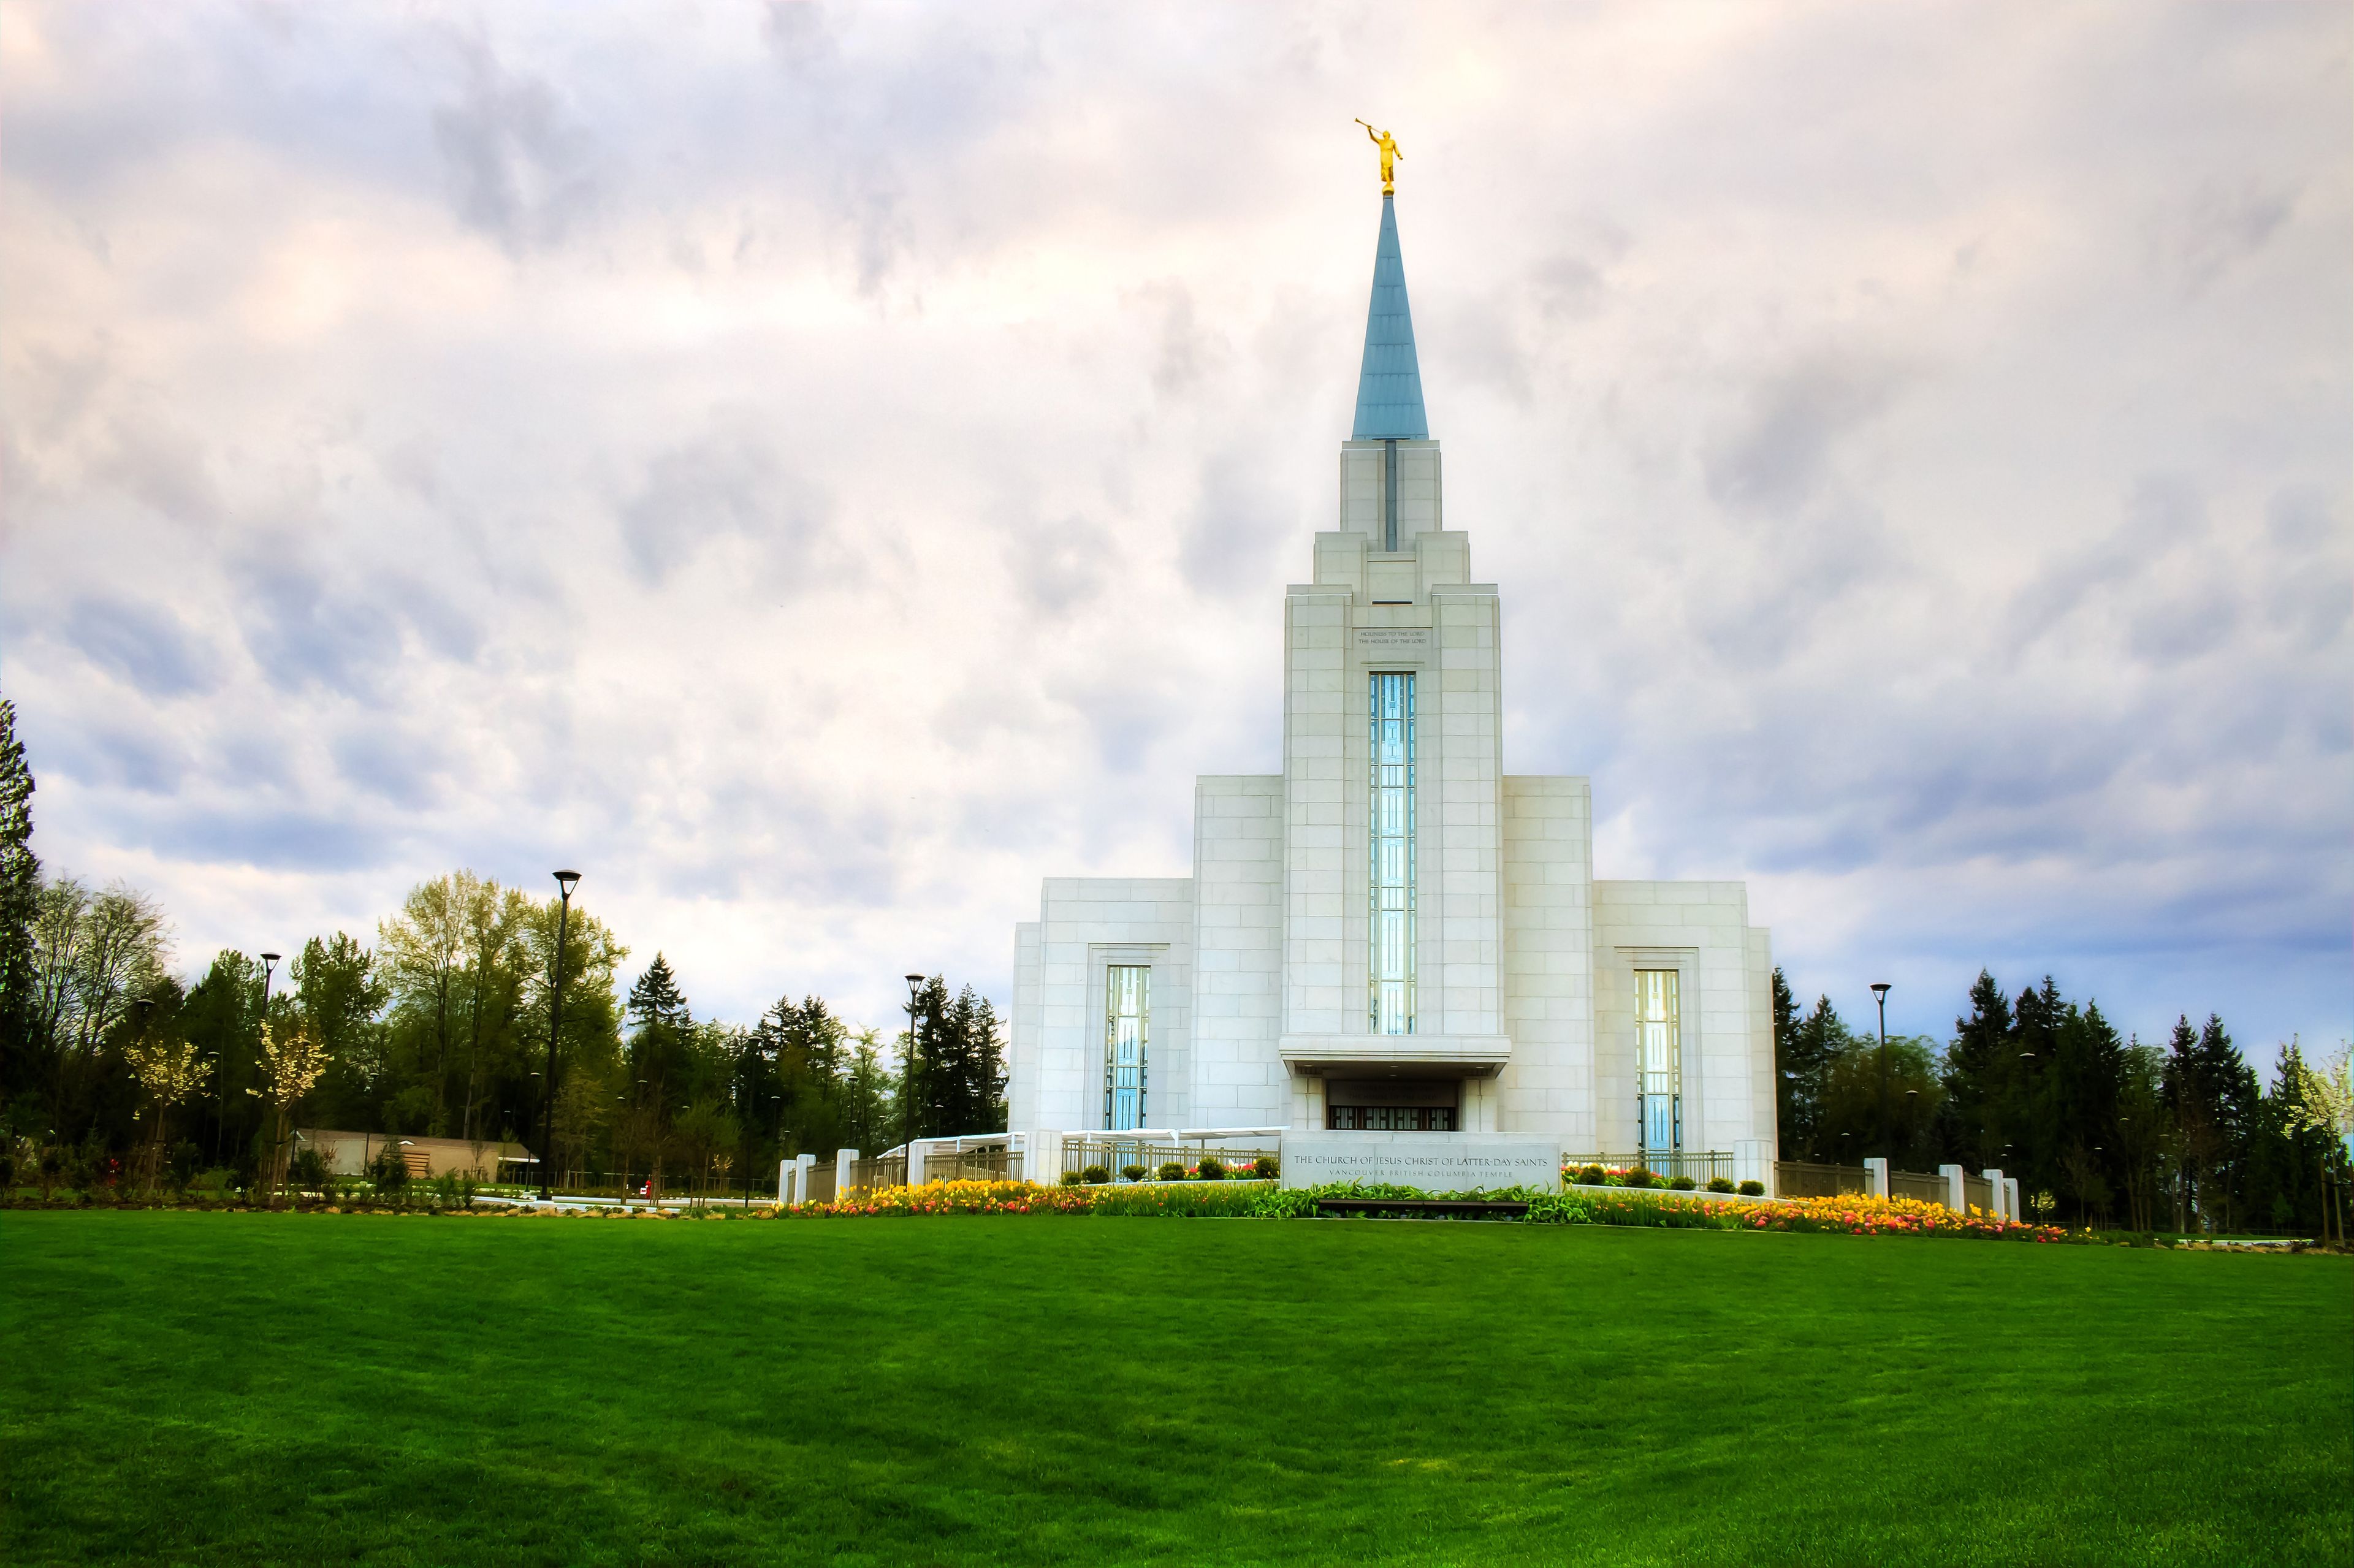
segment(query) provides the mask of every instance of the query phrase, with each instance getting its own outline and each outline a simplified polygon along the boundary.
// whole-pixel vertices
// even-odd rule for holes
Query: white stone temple
[[[1353,433],[1340,448],[1335,526],[1315,535],[1311,580],[1287,588],[1281,773],[1197,779],[1192,874],[1156,878],[1047,878],[1036,920],[1018,925],[1009,1065],[1010,1126],[1018,1134],[1222,1128],[1378,1134],[1535,1135],[1569,1157],[1612,1156],[1744,1177],[1771,1160],[1776,1124],[1768,931],[1750,924],[1743,883],[1597,881],[1588,779],[1510,774],[1503,758],[1500,589],[1473,577],[1470,532],[1446,517],[1440,446],[1427,428],[1392,196],[1384,196]]]

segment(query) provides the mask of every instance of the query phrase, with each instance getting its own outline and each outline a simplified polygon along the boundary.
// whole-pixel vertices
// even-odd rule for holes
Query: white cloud
[[[880,1021],[911,965],[1005,988],[1012,933],[1044,874],[1183,872],[1192,774],[1275,768],[1281,594],[1327,517],[1352,389],[1375,217],[1359,113],[1398,129],[1404,243],[1451,518],[1506,595],[1510,768],[1596,775],[1605,871],[1745,876],[1798,986],[1842,994],[1894,977],[1903,1027],[1939,1028],[1982,960],[2017,986],[2047,968],[2139,1029],[2213,1006],[2250,1042],[2349,1030],[2349,506],[2348,21],[2337,8],[1819,5],[1738,13],[1630,5],[1480,17],[1408,7],[958,10],[784,2],[637,14],[567,7],[11,6],[0,17],[10,157],[0,168],[0,461],[8,469],[0,652],[40,779],[38,848],[52,865],[153,886],[175,912],[185,960],[373,924],[412,881],[460,863],[535,886],[560,862],[642,957],[666,950],[700,1005],[745,1017],[779,991],[822,991]]]

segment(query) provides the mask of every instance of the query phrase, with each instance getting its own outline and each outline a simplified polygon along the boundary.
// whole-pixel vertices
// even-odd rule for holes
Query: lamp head
[[[1869,988],[1879,1001],[1884,1002],[1885,996],[1893,987],[1888,982],[1874,982]]]
[[[141,997],[136,1003],[143,1024],[151,1016],[155,1004],[152,998]]]
[[[263,952],[259,955],[265,963],[272,965],[281,960],[282,955],[275,952]]]

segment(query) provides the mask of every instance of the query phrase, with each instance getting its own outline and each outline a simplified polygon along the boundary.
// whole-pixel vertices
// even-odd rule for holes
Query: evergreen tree
[[[2048,1079],[2055,1165],[2064,1191],[2074,1198],[2080,1224],[2105,1215],[2124,1179],[2123,1151],[2116,1135],[2126,1068],[2126,1047],[2094,1001],[2080,1011],[2069,1004],[2053,1039],[2054,1060]]]
[[[2023,1199],[2031,1204],[2037,1195],[2052,1193],[2060,1183],[2056,1176],[2061,1142],[2054,1079],[2060,1033],[2071,1010],[2048,973],[2041,988],[2023,990],[2013,1002],[2011,1077],[2005,1086],[2003,1127],[2007,1145],[1998,1164],[2020,1179]]]
[[[2235,1189],[2254,1128],[2262,1094],[2253,1072],[2241,1057],[2218,1016],[2211,1013],[2204,1027],[2194,1032],[2186,1016],[2179,1019],[2170,1044],[2162,1087],[2176,1141],[2178,1227],[2187,1228],[2192,1213],[2208,1231],[2228,1229],[2233,1222]]]
[[[319,1109],[329,1125],[375,1131],[378,1124],[367,1101],[385,1071],[379,1017],[388,1000],[388,989],[376,970],[374,955],[349,935],[339,932],[331,939],[309,938],[290,969],[296,1004],[311,1034],[327,1051],[331,1065],[318,1092]]]
[[[0,1132],[5,1132],[6,1104],[36,1091],[41,1079],[31,1034],[35,988],[33,927],[38,911],[39,865],[31,847],[33,778],[16,732],[13,702],[0,697]]]
[[[2294,1040],[2279,1048],[2273,1083],[2259,1103],[2248,1148],[2242,1204],[2247,1222],[2276,1231],[2327,1237],[2337,1224],[2333,1188],[2342,1182],[2348,1150],[2335,1129],[2330,1080],[2306,1063],[2300,1044]]]
[[[941,976],[928,979],[918,991],[919,1013],[903,1088],[914,1137],[948,1136],[1003,1129],[1005,1122],[1003,1044],[1000,1022],[991,1003],[967,984],[951,999]]]
[[[1776,1098],[1778,1157],[1785,1160],[1799,1158],[1794,1151],[1804,1142],[1798,1128],[1799,1111],[1796,1104],[1794,1054],[1799,1015],[1794,995],[1779,965],[1772,974],[1772,991]]]
[[[1939,1126],[1940,1142],[1946,1157],[1974,1171],[1998,1165],[2001,1146],[2009,1139],[2002,1130],[2004,1089],[2012,1077],[2012,1016],[2009,1000],[1990,972],[1983,969],[1969,991],[1970,1014],[1956,1019],[1955,1034],[1946,1050],[1945,1074],[1946,1110]]]
[[[679,1097],[693,1091],[694,1025],[688,1003],[664,956],[659,952],[630,991],[625,1012],[631,1024],[628,1065],[634,1080],[625,1097],[630,1108],[622,1118],[620,1141],[625,1160],[646,1171],[658,1197],[665,1160],[673,1156],[673,1131],[676,1112],[693,1102]]]
[[[841,1104],[841,1147],[854,1148],[872,1156],[897,1140],[901,1125],[891,1074],[884,1062],[877,1031],[871,1028],[862,1033],[851,1046],[842,1077]]]
[[[626,1009],[629,1021],[640,1032],[657,1025],[683,1032],[692,1022],[689,1005],[664,955],[658,951],[647,969],[631,987]]]
[[[247,1162],[250,1140],[260,1129],[259,1100],[246,1091],[257,1086],[263,966],[237,950],[224,949],[217,953],[180,1009],[180,1025],[186,1040],[213,1063],[213,1081],[196,1105],[202,1113],[199,1144],[205,1158],[214,1167],[239,1168]]]
[[[2123,1054],[2115,1143],[2119,1151],[2128,1227],[2141,1232],[2154,1230],[2158,1202],[2169,1187],[2162,1167],[2168,1144],[2161,1086],[2164,1068],[2164,1054],[2134,1039],[2128,1043]]]
[[[1814,1009],[1803,1019],[1793,1022],[1786,1045],[1777,1038],[1777,1098],[1780,1113],[1779,1146],[1783,1159],[1836,1162],[1840,1157],[1839,1133],[1848,1131],[1850,1143],[1858,1128],[1826,1128],[1825,1115],[1829,1075],[1833,1062],[1848,1045],[1850,1035],[1827,996],[1819,996]]]

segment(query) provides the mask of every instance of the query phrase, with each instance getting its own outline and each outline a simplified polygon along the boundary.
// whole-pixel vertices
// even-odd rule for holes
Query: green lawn
[[[686,1223],[104,1213],[0,1213],[0,1561],[228,1563],[2292,1563],[2354,1561],[2354,1266],[2349,1261],[1895,1239],[1458,1224],[1048,1219]]]

